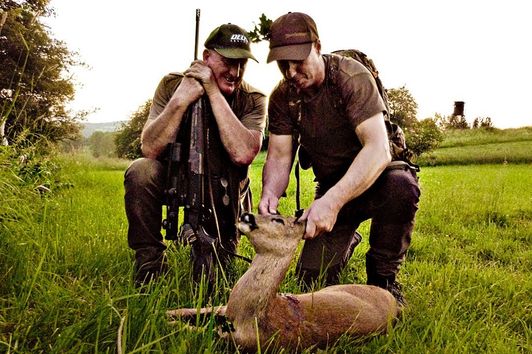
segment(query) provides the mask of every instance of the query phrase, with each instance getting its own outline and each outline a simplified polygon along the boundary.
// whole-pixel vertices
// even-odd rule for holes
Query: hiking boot
[[[400,283],[396,281],[393,282],[387,286],[386,290],[387,290],[393,295],[397,302],[401,310],[405,308],[407,304],[402,293],[402,287]]]
[[[156,279],[160,276],[168,272],[168,265],[165,253],[152,248],[138,249],[136,253],[135,276],[135,287],[141,287]]]
[[[162,262],[152,261],[154,262],[149,262],[142,265],[136,270],[135,275],[135,287],[141,287],[148,284],[149,282],[154,281],[162,275],[166,274],[168,271],[168,266],[166,262]]]
[[[402,293],[402,287],[400,283],[395,280],[395,275],[384,277],[386,276],[381,276],[373,274],[368,275],[368,279],[367,284],[377,286],[382,288],[388,291],[393,295],[397,302],[401,310],[407,305]]]

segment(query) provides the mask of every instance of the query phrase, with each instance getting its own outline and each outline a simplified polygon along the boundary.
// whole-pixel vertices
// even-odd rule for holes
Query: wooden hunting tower
[[[465,102],[463,101],[455,101],[454,104],[454,110],[452,115],[455,116],[464,116],[464,108]]]

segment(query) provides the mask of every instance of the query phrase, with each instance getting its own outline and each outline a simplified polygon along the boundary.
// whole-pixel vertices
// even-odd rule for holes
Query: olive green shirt
[[[234,112],[237,117],[247,129],[260,131],[264,133],[266,122],[265,118],[266,108],[266,99],[264,94],[250,85],[243,81],[228,100]],[[158,117],[164,109],[183,78],[182,73],[170,73],[161,80],[155,92],[149,114],[148,120],[152,120]]]

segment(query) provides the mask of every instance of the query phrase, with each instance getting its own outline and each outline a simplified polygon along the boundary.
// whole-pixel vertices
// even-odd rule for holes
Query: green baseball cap
[[[252,59],[258,62],[251,52],[250,47],[250,41],[246,31],[234,24],[228,23],[229,24],[224,24],[214,29],[210,34],[204,44],[206,48],[214,50],[224,57],[232,59]]]

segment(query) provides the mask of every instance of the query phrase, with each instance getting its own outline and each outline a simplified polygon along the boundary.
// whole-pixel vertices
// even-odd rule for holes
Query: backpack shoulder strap
[[[333,101],[333,105],[335,109],[343,108],[344,104],[340,92],[335,87],[337,84],[337,78],[341,56],[334,54],[323,54],[326,59],[327,66],[326,69],[326,84],[331,88],[330,92],[334,95]]]
[[[299,157],[302,149],[300,145],[300,136],[301,112],[301,98],[297,93],[295,88],[289,85],[288,94],[288,109],[290,118],[294,125],[294,129],[292,135],[292,164],[295,162],[294,172],[296,180],[296,204],[295,217],[298,218],[303,214],[303,209],[301,209],[300,196],[300,168],[306,169],[310,167],[301,162]]]
[[[344,50],[338,50],[331,53],[340,56],[348,57],[353,59],[365,66],[372,75],[380,95],[385,105],[387,113],[385,116],[385,119],[389,120],[389,116],[390,109],[386,89],[385,89],[379,76],[379,73],[372,59],[371,59],[363,52],[359,50],[355,49],[348,49]]]
[[[419,171],[419,166],[411,162],[413,157],[412,153],[407,147],[404,134],[401,128],[397,124],[390,122],[390,107],[386,90],[383,85],[376,67],[373,61],[364,52],[354,49],[349,49],[345,50],[338,50],[329,55],[330,59],[329,69],[328,73],[329,77],[329,82],[334,85],[337,79],[336,75],[339,69],[340,57],[349,57],[359,62],[372,74],[373,78],[386,109],[386,114],[384,114],[384,118],[387,130],[390,145],[390,149],[393,159],[403,161],[414,170]],[[339,93],[337,100],[341,104],[342,102]]]

